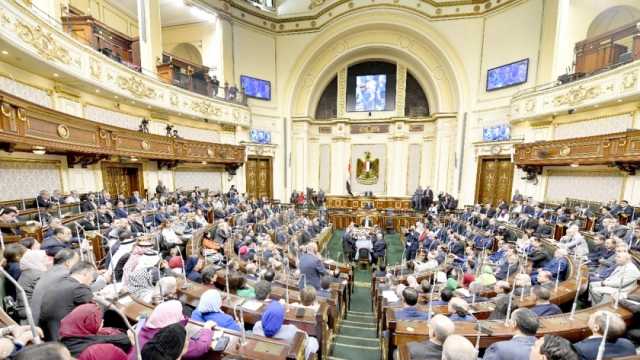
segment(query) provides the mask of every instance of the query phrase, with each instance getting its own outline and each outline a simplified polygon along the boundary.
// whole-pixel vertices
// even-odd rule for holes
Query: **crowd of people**
[[[0,358],[59,359],[136,359],[136,342],[143,359],[196,359],[209,352],[214,329],[236,330],[292,343],[297,333],[303,332],[305,353],[310,357],[319,350],[318,340],[293,325],[283,323],[287,306],[318,310],[321,299],[331,297],[330,284],[343,281],[337,272],[326,270],[315,241],[328,224],[324,215],[312,218],[287,206],[273,205],[264,199],[247,199],[233,187],[226,193],[203,192],[199,188],[186,192],[169,192],[160,182],[154,194],[143,198],[136,191],[128,199],[121,195],[113,199],[107,191],[75,198],[83,211],[84,219],[67,224],[57,216],[57,200],[46,191],[40,192],[37,199],[44,239],[41,243],[32,237],[25,237],[4,247],[3,267],[18,286],[5,279],[4,307],[15,324],[2,329],[0,340]],[[151,314],[137,323],[133,332],[105,302],[116,293],[127,293],[137,301],[154,306]],[[266,306],[260,320],[252,326],[244,326],[244,319],[226,314],[222,309],[225,290],[233,295],[265,302]],[[201,296],[196,308],[177,301],[181,281],[198,282],[211,288]],[[271,288],[281,286],[290,280],[300,282],[299,301],[270,301]],[[84,232],[99,232],[106,257],[97,262]],[[18,222],[18,209],[8,207],[0,210],[0,221],[5,225]],[[189,319],[203,325],[198,332],[187,336],[185,327]],[[18,227],[2,226],[7,235],[21,235]],[[31,317],[36,328],[31,331]],[[222,275],[224,285],[219,284]]]
[[[635,355],[639,332],[637,322],[628,328],[619,313],[606,309],[594,311],[589,316],[588,327],[593,335],[574,344],[563,338],[549,335],[536,339],[542,318],[608,303],[633,308],[640,299],[635,293],[640,273],[630,253],[637,248],[640,232],[627,202],[607,206],[598,214],[563,207],[551,208],[529,202],[517,193],[511,205],[503,202],[494,207],[490,205],[477,205],[453,212],[438,212],[439,216],[427,216],[404,231],[403,263],[394,267],[379,265],[375,271],[378,295],[385,299],[385,304],[395,310],[395,320],[429,321],[429,341],[409,343],[409,359],[475,359],[482,355],[484,359],[596,359],[600,346],[604,358]],[[478,303],[491,303],[488,320],[501,320],[515,331],[512,339],[494,343],[481,353],[479,347],[463,337],[455,335],[456,323],[461,322],[479,322],[475,315]],[[567,280],[580,277],[582,270],[588,278],[587,291],[575,297],[574,304],[556,305],[553,301],[559,287]],[[431,198],[419,188],[413,200],[425,211],[424,202]],[[557,224],[567,230],[558,241],[554,239],[555,229],[548,228]],[[594,219],[594,231],[585,232],[584,221],[589,215]],[[446,306],[448,312],[436,315],[433,308]],[[594,237],[591,246],[585,237]]]

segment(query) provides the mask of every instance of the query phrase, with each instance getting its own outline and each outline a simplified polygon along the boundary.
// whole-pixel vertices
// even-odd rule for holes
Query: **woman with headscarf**
[[[462,283],[464,288],[468,288],[471,283],[475,280],[475,276],[471,273],[465,273],[463,276],[463,278]]]
[[[493,272],[493,269],[488,265],[484,265],[481,270],[481,274],[478,276],[477,281],[481,283],[485,288],[491,288],[495,284],[497,280]]]
[[[203,293],[197,307],[193,312],[191,316],[192,320],[200,322],[213,321],[220,327],[232,330],[240,331],[240,327],[234,319],[229,315],[221,311],[222,300],[219,291],[215,289],[210,289]]]
[[[186,359],[188,351],[188,342],[186,330],[183,325],[177,324],[173,324],[160,329],[152,339],[145,344],[141,351],[142,359],[157,360],[176,360],[184,358]]]
[[[96,344],[90,346],[83,351],[77,359],[80,360],[127,360],[128,358],[127,354],[119,348],[111,344]]]
[[[145,344],[151,340],[161,329],[170,325],[177,324],[183,327],[187,324],[187,319],[183,314],[182,304],[176,300],[171,300],[159,304],[152,312],[148,319],[141,321],[141,327],[138,336],[138,340],[140,344],[140,348],[144,348]],[[198,358],[208,352],[212,339],[212,332],[213,322],[207,322],[199,332],[193,336],[189,337],[189,343],[188,350],[183,357],[185,359],[191,359]],[[135,354],[129,354],[129,360],[136,360]]]
[[[80,355],[90,346],[96,344],[103,344],[107,343],[115,345],[124,351],[128,351],[131,347],[131,341],[127,334],[113,328],[103,328],[103,315],[102,311],[96,304],[88,303],[79,306],[61,320],[59,331],[59,336],[60,340],[69,350],[74,357]]]
[[[52,263],[50,259],[43,250],[27,250],[20,260],[19,266],[21,270],[21,274],[18,282],[24,289],[29,302],[30,301],[35,287],[42,274],[50,268]],[[24,311],[24,303],[22,298],[20,295],[17,300],[17,309],[20,317],[24,319],[26,315]]]
[[[295,325],[289,324],[284,324],[285,312],[286,312],[284,306],[280,303],[272,300],[267,307],[260,320],[254,325],[253,330],[254,334],[287,341],[288,343],[292,343],[297,332],[300,331]],[[311,354],[315,353],[319,350],[319,345],[317,339],[307,336],[305,346],[305,356],[308,360]]]

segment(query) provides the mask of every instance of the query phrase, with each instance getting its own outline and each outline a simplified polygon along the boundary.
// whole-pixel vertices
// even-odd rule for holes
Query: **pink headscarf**
[[[146,322],[145,326],[150,328],[157,329],[163,328],[169,325],[180,322],[185,318],[182,312],[182,304],[177,300],[169,300],[171,301],[166,301],[158,305],[153,311]]]

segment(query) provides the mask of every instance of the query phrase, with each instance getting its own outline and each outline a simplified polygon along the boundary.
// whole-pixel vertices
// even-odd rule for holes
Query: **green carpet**
[[[351,305],[344,320],[342,320],[332,340],[329,359],[380,359],[380,342],[375,329],[376,320],[372,311],[371,292],[370,294],[371,274],[367,269],[356,268],[354,274],[354,288],[351,298]],[[386,263],[395,264],[401,261],[403,247],[398,234],[386,235],[387,248]],[[342,262],[343,258],[342,251],[342,230],[336,230],[324,251],[324,256]]]

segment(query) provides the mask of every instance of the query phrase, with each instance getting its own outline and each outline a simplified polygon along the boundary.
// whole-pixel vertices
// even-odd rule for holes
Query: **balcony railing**
[[[575,69],[575,73],[587,75],[608,69],[608,68],[630,62],[634,60],[640,59],[640,28],[637,22],[633,22],[595,37],[578,42],[575,46],[575,56],[576,62]]]

